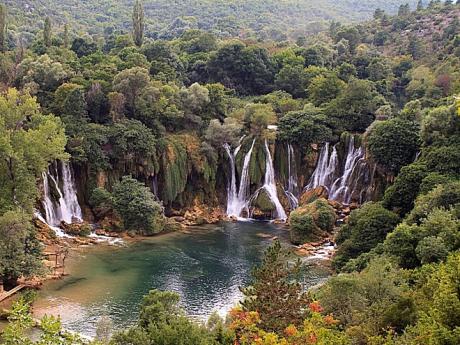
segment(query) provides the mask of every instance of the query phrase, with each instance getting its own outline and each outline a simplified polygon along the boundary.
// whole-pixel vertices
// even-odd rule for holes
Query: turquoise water
[[[245,223],[241,222],[190,228],[186,233],[175,233],[157,237],[120,248],[94,247],[75,254],[70,266],[71,275],[64,279],[46,284],[34,306],[36,315],[51,314],[60,315],[65,328],[90,336],[94,335],[98,320],[103,316],[110,317],[116,330],[122,329],[134,322],[138,314],[138,307],[143,295],[153,288],[174,291],[180,294],[183,307],[190,316],[204,321],[214,310],[223,316],[241,297],[239,287],[249,284],[251,268],[259,262],[264,249],[273,241],[270,237],[276,236],[286,243],[287,231],[270,223]],[[326,269],[314,264],[307,271],[306,280],[309,285],[316,284],[329,275]]]

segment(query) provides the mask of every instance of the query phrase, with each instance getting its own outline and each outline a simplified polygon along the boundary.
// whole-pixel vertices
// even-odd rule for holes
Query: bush
[[[435,188],[426,194],[418,196],[416,200],[414,209],[409,213],[407,220],[408,224],[418,223],[430,213],[433,209],[438,208],[448,209],[452,207],[458,211],[460,200],[460,181],[456,181],[443,185],[439,185]]]
[[[342,244],[339,248],[334,259],[334,266],[341,269],[350,259],[357,258],[360,254],[368,252],[380,243],[384,241],[387,234],[399,223],[400,219],[397,214],[387,210],[379,203],[366,203],[363,207],[352,212],[349,219],[348,223],[343,226],[340,232],[345,232],[347,237],[341,237]]]
[[[383,206],[386,208],[396,212],[401,216],[403,216],[409,212],[413,207],[414,201],[419,193],[421,183],[428,173],[426,166],[417,162],[402,168],[393,185],[390,186],[385,192],[383,199]]]
[[[421,240],[416,249],[416,254],[421,263],[421,264],[425,264],[434,262],[438,262],[446,259],[449,253],[443,240],[438,237],[430,236]]]
[[[329,205],[325,199],[319,199],[311,203],[298,208],[291,213],[289,218],[291,243],[300,244],[313,240],[317,237],[322,235],[327,231],[332,231],[336,219],[335,210]]]
[[[414,122],[395,118],[387,121],[377,122],[370,132],[368,138],[368,147],[371,155],[375,161],[386,169],[394,174],[398,173],[402,166],[406,165],[412,162],[418,150],[419,144],[418,128]]]
[[[439,185],[446,184],[447,184],[452,181],[452,177],[435,172],[432,172],[427,175],[422,181],[421,185],[420,186],[420,194],[425,194],[429,192]]]
[[[97,187],[92,191],[89,202],[92,207],[99,208],[104,208],[111,207],[112,205],[112,196],[110,192],[103,188]]]
[[[444,146],[432,148],[428,150],[423,154],[421,159],[426,165],[430,171],[442,173],[442,174],[458,176],[460,171],[460,145],[451,145],[449,146]]]
[[[453,215],[451,211],[440,209],[433,209],[421,222],[419,226],[415,224],[411,225],[404,223],[398,226],[393,233],[389,234],[384,243],[385,252],[394,257],[398,260],[400,266],[411,269],[426,263],[436,262],[445,259],[450,252],[460,248],[460,234],[458,230],[460,225],[459,219]]]
[[[135,230],[147,235],[150,235],[161,232],[164,228],[165,221],[164,212],[162,205],[156,201],[154,196],[149,189],[141,183],[129,176],[124,176],[121,181],[114,187],[113,194],[113,202],[115,211],[120,215],[126,230]]]

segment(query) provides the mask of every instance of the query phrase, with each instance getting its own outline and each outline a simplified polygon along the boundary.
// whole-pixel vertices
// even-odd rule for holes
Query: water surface
[[[140,300],[151,289],[171,290],[180,294],[182,304],[188,315],[204,320],[215,310],[223,316],[242,297],[238,287],[249,284],[251,268],[259,262],[264,249],[274,241],[267,236],[276,236],[287,243],[287,230],[268,223],[239,222],[190,228],[187,233],[177,233],[156,237],[121,248],[93,247],[75,255],[67,269],[71,271],[71,275],[62,280],[46,283],[34,307],[38,316],[46,314],[60,315],[65,328],[90,336],[94,335],[98,320],[105,315],[110,317],[116,329],[122,329],[136,321]],[[308,269],[306,279],[309,285],[317,284],[328,275],[327,270],[315,265]]]

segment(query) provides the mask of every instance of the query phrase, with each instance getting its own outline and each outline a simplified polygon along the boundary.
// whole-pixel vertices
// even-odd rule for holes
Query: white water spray
[[[241,148],[241,143],[232,154],[229,144],[223,144],[229,158],[231,167],[231,180],[227,192],[227,216],[240,217],[245,209],[248,214],[248,196],[250,183],[249,174],[249,166],[251,157],[255,142],[254,138],[250,149],[245,156],[242,169],[240,182],[238,191],[237,189],[235,160],[237,155]]]

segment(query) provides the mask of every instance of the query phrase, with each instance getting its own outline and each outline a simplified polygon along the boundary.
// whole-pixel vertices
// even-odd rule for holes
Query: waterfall
[[[361,203],[366,197],[362,195],[367,191],[367,188],[372,178],[369,165],[365,158],[365,151],[363,147],[355,148],[354,136],[351,136],[347,146],[345,164],[341,173],[336,146],[334,146],[331,154],[329,156],[329,143],[325,143],[321,150],[317,166],[308,184],[304,189],[313,189],[319,186],[323,186],[327,188],[329,193],[329,199],[339,201],[347,204],[351,202],[353,198],[358,196]]]
[[[294,154],[294,150],[291,144],[288,144],[287,148],[288,158],[288,173],[287,188],[285,189],[285,193],[289,201],[291,209],[292,210],[298,207],[298,198],[297,196],[298,192],[297,171],[296,167]]]
[[[232,153],[229,144],[224,144],[225,151],[226,151],[230,161],[231,171],[231,180],[227,189],[227,215],[229,216],[240,217],[244,210],[248,211],[248,197],[250,181],[249,176],[249,166],[251,157],[255,142],[254,138],[250,149],[245,156],[243,163],[239,188],[237,192],[236,171],[235,160],[237,155],[241,148],[241,143]]]
[[[45,211],[45,215],[46,223],[52,226],[59,226],[60,222],[63,221],[70,224],[75,219],[82,221],[82,212],[78,203],[75,185],[69,163],[60,162],[59,166],[61,167],[62,177],[62,190],[59,181],[59,172],[56,168],[56,177],[52,174],[50,169],[45,173],[42,174],[44,191],[42,203]],[[57,202],[53,201],[50,184],[52,184],[52,188],[56,191]]]
[[[288,219],[283,207],[280,202],[277,194],[277,190],[275,178],[275,174],[272,157],[269,149],[267,140],[265,140],[266,162],[266,166],[264,184],[262,187],[257,190],[251,198],[251,200],[255,200],[259,194],[261,190],[265,190],[275,207],[276,213],[276,219],[284,220]]]

